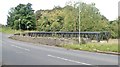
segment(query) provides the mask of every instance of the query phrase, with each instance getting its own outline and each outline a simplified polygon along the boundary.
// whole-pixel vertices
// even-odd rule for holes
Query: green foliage
[[[67,5],[64,7],[63,8],[59,7],[55,7],[54,9],[50,10],[38,10],[36,13],[37,17],[36,15],[38,21],[39,31],[45,31],[45,29],[46,25],[50,25],[49,26],[51,29],[51,31],[56,31],[56,29],[52,29],[54,24],[55,24],[55,21],[57,25],[55,26],[58,26],[57,31],[63,31],[74,32],[78,31],[79,21],[78,23],[79,17],[79,3],[73,3],[75,4]],[[92,4],[80,3],[80,11],[81,9],[80,16],[80,27],[81,31],[108,31],[108,21],[104,16],[100,14],[99,10],[95,7],[95,4]],[[44,26],[39,26],[39,25],[43,24],[46,20],[43,20],[43,17],[47,17],[47,20],[46,24]],[[50,24],[47,23],[49,22]],[[42,28],[44,29],[41,29]]]
[[[117,28],[119,27],[118,24],[119,20],[113,20],[115,21],[110,21],[109,26],[109,31],[111,32],[112,38],[118,38],[118,33],[120,33],[119,29]]]
[[[15,7],[16,8],[11,8],[8,14],[9,14],[7,20],[7,25],[13,29],[17,29],[18,31],[18,29],[27,30],[34,30],[36,26],[35,21],[36,23],[34,12],[31,7],[32,4],[28,3],[29,4],[24,5],[26,4],[20,4]]]

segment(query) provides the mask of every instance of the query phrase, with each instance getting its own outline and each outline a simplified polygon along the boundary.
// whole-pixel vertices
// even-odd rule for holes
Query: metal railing
[[[20,35],[25,36],[36,37],[54,37],[67,38],[75,38],[73,37],[77,38],[79,36],[79,32],[26,32],[28,33],[23,33]],[[95,40],[94,39],[98,41],[99,42],[102,40],[107,40],[108,41],[110,37],[110,32],[80,32],[80,37],[86,38],[90,38],[91,40]],[[19,35],[21,34],[19,33],[15,34],[13,35]]]

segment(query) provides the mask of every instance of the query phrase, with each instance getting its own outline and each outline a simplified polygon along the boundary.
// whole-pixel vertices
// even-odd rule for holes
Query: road
[[[117,55],[113,55],[97,53],[84,51],[72,50],[68,50],[63,48],[51,46],[44,45],[36,46],[36,44],[35,44],[24,42],[13,40],[8,38],[9,36],[10,35],[3,34],[2,37],[2,64],[5,65],[118,65],[118,57]]]

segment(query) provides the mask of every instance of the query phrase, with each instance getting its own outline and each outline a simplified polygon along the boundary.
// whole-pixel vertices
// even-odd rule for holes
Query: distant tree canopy
[[[7,25],[13,28],[14,29],[16,29],[19,30],[17,29],[28,30],[26,29],[31,30],[35,29],[36,25],[35,23],[36,23],[34,12],[34,10],[32,10],[31,5],[33,4],[27,3],[29,4],[24,5],[26,4],[20,4],[14,8],[11,8],[8,14],[9,14],[7,20]]]
[[[14,29],[18,29],[27,30],[37,29],[38,31],[53,32],[59,32],[57,31],[66,32],[78,32],[79,30],[79,25],[80,27],[80,31],[107,31],[111,32],[112,38],[117,38],[119,34],[117,33],[120,32],[118,29],[118,25],[120,21],[120,19],[117,19],[113,21],[109,21],[105,16],[100,14],[99,9],[96,8],[94,3],[90,4],[82,3],[84,2],[78,3],[79,2],[73,3],[69,2],[71,3],[65,4],[67,5],[63,7],[57,6],[50,10],[37,10],[34,14],[34,12],[31,7],[31,5],[29,2],[27,5],[23,4],[19,4],[17,7],[13,8],[9,11],[9,13],[7,21],[8,26],[12,27]],[[80,26],[79,23],[79,15],[80,17]],[[79,11],[79,7],[80,9],[80,14]]]
[[[98,9],[96,8],[94,3],[92,4],[80,3],[80,6],[79,6],[79,3],[73,3],[75,4],[66,5],[66,6],[62,8],[60,7],[56,7],[51,10],[40,10],[36,11],[37,24],[37,27],[39,31],[63,31],[74,32],[78,31],[79,21],[79,7],[80,7],[80,27],[81,31],[107,31],[108,29],[108,21],[105,16],[101,15]]]

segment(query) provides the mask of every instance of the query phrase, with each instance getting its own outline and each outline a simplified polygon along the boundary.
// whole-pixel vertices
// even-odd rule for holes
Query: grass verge
[[[82,45],[76,44],[74,44],[70,45],[72,44],[68,45],[69,44],[65,45],[67,44],[60,46],[58,47],[63,47],[68,49],[81,50],[89,51],[94,52],[104,51],[105,52],[120,52],[120,50],[118,50],[118,45],[116,44],[80,44]]]
[[[13,34],[18,33],[31,32],[37,32],[34,30],[30,31],[26,30],[25,31],[21,30],[23,31],[11,29],[10,27],[0,27],[0,32],[8,34]]]
[[[14,30],[9,27],[0,27],[0,32],[8,34],[20,33],[20,30]]]

